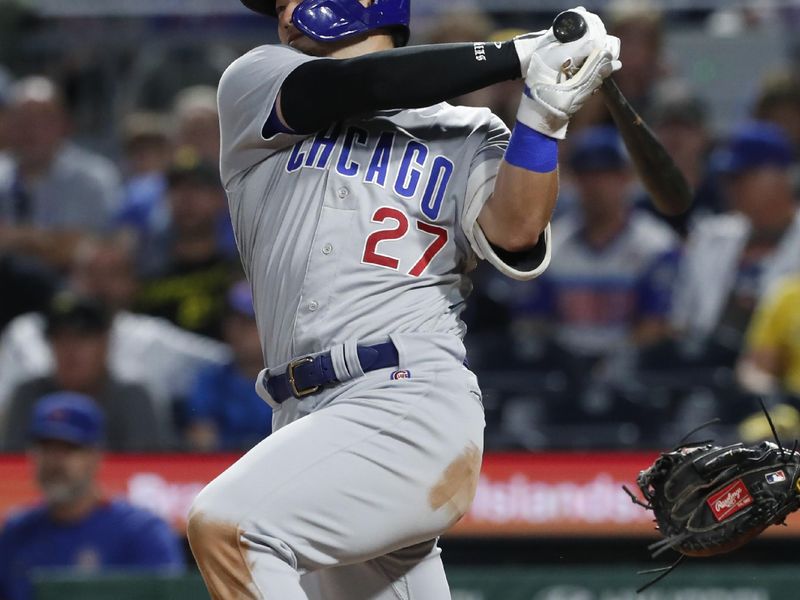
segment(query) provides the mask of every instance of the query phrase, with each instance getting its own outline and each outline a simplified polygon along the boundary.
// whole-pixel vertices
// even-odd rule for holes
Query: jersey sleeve
[[[462,210],[462,229],[472,249],[480,259],[486,260],[502,273],[517,280],[528,280],[538,277],[546,268],[550,261],[551,247],[551,235],[550,224],[547,225],[537,245],[528,252],[511,254],[498,249],[489,242],[477,221],[479,215],[483,207],[493,192],[496,176],[510,139],[510,131],[497,116],[492,115],[488,125],[484,130],[483,137],[471,161],[464,206]]]
[[[292,145],[307,136],[277,133],[267,138],[263,137],[262,131],[275,104],[279,92],[286,78],[297,66],[314,59],[288,47],[269,45],[254,49],[232,63],[223,74],[220,80],[217,96],[221,137],[221,172],[223,184],[227,185],[235,175],[259,163],[276,151]]]

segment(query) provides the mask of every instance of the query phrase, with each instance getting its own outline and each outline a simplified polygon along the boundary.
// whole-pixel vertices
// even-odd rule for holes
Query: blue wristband
[[[528,170],[543,173],[549,173],[557,167],[558,157],[558,145],[557,140],[534,130],[517,121],[514,127],[505,156],[505,160],[512,165]]]

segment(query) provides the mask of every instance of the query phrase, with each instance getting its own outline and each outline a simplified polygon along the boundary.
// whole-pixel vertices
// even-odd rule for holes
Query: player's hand
[[[557,41],[552,28],[519,36],[513,39],[520,61],[522,75],[529,79],[532,72],[539,81],[555,83],[559,74],[563,68],[573,68],[577,71],[592,51],[604,47],[607,35],[606,29],[599,16],[580,6],[570,10],[583,15],[587,28],[586,32],[580,39],[567,43]],[[535,68],[531,71],[533,64]]]
[[[613,36],[606,36],[602,47],[592,50],[579,69],[572,75],[572,69],[567,68],[552,81],[540,81],[538,67],[533,63],[529,66],[524,93],[517,114],[517,121],[545,135],[558,139],[564,139],[570,119],[601,84],[603,80],[621,67],[619,59],[620,40]]]

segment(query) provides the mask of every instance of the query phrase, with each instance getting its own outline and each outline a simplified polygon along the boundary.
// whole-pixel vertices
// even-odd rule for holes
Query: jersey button
[[[319,304],[317,301],[313,300],[309,302],[307,306],[309,311],[314,312],[319,308]]]
[[[342,199],[346,198],[349,194],[349,190],[347,188],[343,187],[338,190],[338,196],[341,200]]]
[[[326,255],[328,255],[332,253],[333,252],[333,248],[332,244],[328,243],[326,243],[322,248],[322,253]]]

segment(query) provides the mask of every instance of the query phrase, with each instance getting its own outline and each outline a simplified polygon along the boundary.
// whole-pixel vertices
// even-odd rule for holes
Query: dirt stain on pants
[[[246,559],[246,551],[241,542],[241,533],[236,526],[226,523],[209,520],[200,513],[194,513],[190,516],[187,528],[187,534],[192,552],[195,558],[212,600],[259,600],[260,596],[255,591],[251,568]]]
[[[446,506],[452,514],[454,523],[466,513],[475,495],[481,467],[481,451],[475,444],[470,443],[459,456],[448,465],[438,482],[431,488],[428,498],[431,509],[436,510]]]

